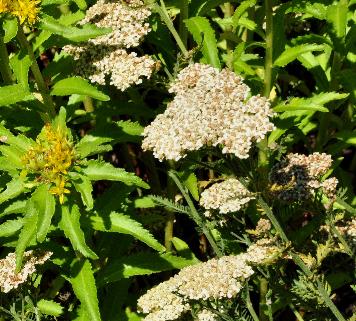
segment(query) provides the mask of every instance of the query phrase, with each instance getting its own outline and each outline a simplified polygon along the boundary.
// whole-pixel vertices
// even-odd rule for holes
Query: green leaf
[[[209,20],[204,17],[193,17],[184,21],[187,28],[193,36],[195,42],[199,45],[203,43],[202,51],[203,55],[206,60],[206,62],[217,68],[221,68],[218,53],[217,43],[214,31],[210,24]]]
[[[246,1],[242,1],[235,11],[232,17],[233,28],[237,28],[240,19],[245,12],[250,8],[256,5],[257,0],[244,0]]]
[[[113,263],[108,265],[98,277],[98,286],[101,286],[105,284],[118,281],[124,278],[128,278],[139,275],[147,275],[175,269],[181,269],[187,266],[197,263],[198,262],[181,257],[175,256],[169,253],[162,254],[156,253],[144,253],[140,253],[134,254],[114,261]]]
[[[164,246],[159,243],[152,235],[148,230],[143,227],[140,223],[134,220],[127,215],[122,214],[114,212],[111,212],[109,217],[94,216],[94,215],[90,217],[91,224],[92,228],[99,231],[108,232],[115,232],[130,235],[141,241],[149,246],[154,249],[161,252],[165,250]]]
[[[0,193],[0,204],[5,202],[18,196],[25,191],[25,188],[23,180],[19,178],[15,178],[9,182],[6,186],[6,189]]]
[[[78,251],[86,257],[94,259],[98,258],[96,254],[86,245],[84,233],[81,229],[80,224],[80,213],[78,205],[73,205],[71,212],[67,205],[62,205],[62,217],[59,223],[59,227],[63,230],[65,235],[70,241],[73,247],[73,249]]]
[[[74,42],[83,42],[93,38],[107,34],[111,32],[111,29],[107,28],[99,28],[92,24],[84,24],[81,28],[69,26],[60,23],[52,17],[42,13],[42,18],[39,26],[41,30],[47,30],[53,33],[61,36],[70,40]]]
[[[94,203],[92,195],[93,188],[91,182],[86,176],[78,174],[79,173],[70,173],[71,178],[72,178],[71,182],[72,182],[76,190],[80,193],[81,197],[82,200],[87,209],[88,210],[92,209]]]
[[[310,98],[294,98],[289,101],[281,103],[273,108],[275,112],[292,111],[297,111],[302,110],[313,111],[330,112],[324,105],[332,101],[336,100],[345,99],[349,94],[342,94],[334,92],[328,92],[324,93],[318,94]]]
[[[180,239],[176,237],[173,237],[172,240],[171,240],[176,250],[178,255],[186,259],[188,259],[192,261],[193,263],[197,263],[200,262],[196,257],[192,251],[190,249],[187,243]]]
[[[10,58],[10,64],[13,71],[19,84],[20,84],[27,90],[29,90],[28,81],[28,75],[29,69],[32,63],[30,57],[21,50]]]
[[[52,300],[41,299],[41,300],[37,302],[37,307],[41,313],[48,315],[54,316],[56,317],[60,316],[63,312],[63,307],[58,303]]]
[[[135,208],[152,208],[156,206],[155,202],[153,201],[152,197],[148,196],[144,196],[146,197],[137,198],[134,200],[134,204]]]
[[[119,137],[114,141],[119,142],[128,142],[126,141],[135,142],[140,142],[142,139],[141,135],[142,135],[144,128],[144,127],[137,122],[132,122],[131,120],[125,121],[122,120],[115,123],[118,127],[120,131]]]
[[[38,215],[37,228],[37,238],[38,242],[43,242],[45,239],[51,225],[52,218],[55,212],[55,204],[56,204],[54,196],[49,192],[49,185],[41,184],[32,195],[31,199],[33,202]]]
[[[325,45],[311,44],[304,44],[288,48],[275,60],[274,65],[274,66],[278,66],[283,67],[296,59],[302,54],[307,52],[318,51],[322,51],[325,49]]]
[[[18,27],[17,18],[14,17],[12,18],[7,17],[7,18],[3,20],[2,28],[4,32],[4,43],[7,43],[11,41],[17,35]]]
[[[9,220],[0,225],[0,237],[8,237],[12,236],[20,230],[23,226],[23,219],[21,218],[19,219],[13,220]]]
[[[198,181],[196,175],[192,172],[190,173],[184,173],[181,177],[182,180],[184,185],[185,185],[195,200],[197,201],[199,200],[199,196]]]
[[[32,243],[36,239],[37,219],[38,219],[36,211],[31,201],[28,202],[28,207],[23,227],[20,233],[18,241],[16,247],[16,272],[20,271],[22,265],[23,259],[23,255],[28,245]]]
[[[336,134],[335,137],[343,142],[348,145],[351,145],[356,146],[356,131],[341,131]]]
[[[87,157],[93,155],[110,151],[112,150],[112,146],[106,143],[112,142],[110,141],[114,140],[112,138],[104,137],[100,137],[89,135],[85,135],[75,147],[77,152],[82,159]]]
[[[81,306],[84,308],[87,319],[85,320],[96,321],[101,321],[97,292],[94,275],[91,264],[88,260],[76,261],[71,270],[73,274],[69,280],[73,288],[75,294],[81,303]]]
[[[33,97],[29,91],[20,84],[13,84],[15,85],[10,85],[2,87],[0,87],[0,106],[6,106],[14,104],[18,102],[24,101],[26,100],[33,99]]]
[[[337,4],[329,6],[327,9],[326,19],[332,24],[334,33],[335,33],[336,38],[342,38],[344,37],[346,33],[347,21],[348,5],[348,1],[346,0],[338,0]]]
[[[86,80],[80,77],[71,77],[59,81],[56,83],[54,85],[51,92],[51,95],[61,96],[65,96],[74,94],[85,95],[96,99],[102,101],[106,101],[110,100],[110,97],[100,92],[97,88],[92,85]]]
[[[120,181],[129,186],[133,185],[144,188],[148,189],[149,185],[140,178],[133,173],[126,172],[123,168],[116,168],[112,165],[110,163],[102,162],[95,160],[91,160],[87,162],[87,166],[83,168],[82,171],[89,179],[95,181],[99,180],[103,180]]]
[[[0,217],[1,217],[12,214],[20,214],[25,213],[25,211],[27,207],[27,201],[16,201],[14,202],[13,202],[8,206],[4,209],[3,210],[1,214],[0,212]]]

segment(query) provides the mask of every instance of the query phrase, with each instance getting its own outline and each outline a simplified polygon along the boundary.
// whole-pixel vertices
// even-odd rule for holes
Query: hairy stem
[[[174,234],[174,224],[175,216],[173,212],[171,211],[167,211],[167,215],[164,233],[165,231],[165,238],[164,243],[167,250],[167,251],[171,251],[172,249],[172,241]],[[168,180],[167,185],[167,192],[168,196],[170,199],[174,199],[175,195],[175,185],[173,181],[172,180]],[[174,163],[173,161],[169,161],[169,166],[171,170],[174,170]]]
[[[178,46],[182,53],[185,58],[188,58],[189,54],[183,42],[173,24],[169,16],[164,3],[162,0],[160,0],[161,6],[156,3],[153,5],[153,9],[159,14],[161,18],[164,22],[174,38]]]
[[[292,303],[290,303],[289,306],[293,312],[296,317],[298,321],[304,321],[304,320],[301,314],[300,314]]]
[[[4,44],[4,39],[1,35],[0,38],[0,72],[4,82],[7,85],[12,83],[12,73],[9,62],[9,58],[7,48],[5,42]]]
[[[55,117],[55,107],[52,98],[49,93],[49,90],[45,82],[38,65],[33,51],[31,46],[26,37],[22,28],[23,27],[19,27],[17,35],[18,40],[22,48],[26,50],[32,62],[31,67],[32,72],[42,97],[43,101],[47,108],[47,113],[50,119]]]
[[[187,203],[190,209],[190,212],[191,216],[195,222],[200,228],[208,240],[216,255],[219,257],[223,256],[222,252],[218,246],[210,230],[204,224],[202,219],[196,209],[191,198],[190,197],[185,188],[181,183],[174,171],[170,170],[168,174],[173,180],[181,192]]]

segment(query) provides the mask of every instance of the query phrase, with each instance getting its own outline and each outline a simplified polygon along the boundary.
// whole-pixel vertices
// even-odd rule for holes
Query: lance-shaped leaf
[[[298,111],[302,110],[311,111],[329,112],[328,108],[324,107],[324,105],[332,101],[337,100],[345,99],[349,94],[342,94],[334,92],[328,92],[326,93],[322,93],[309,98],[294,98],[289,101],[279,104],[272,109],[277,112],[294,111]]]
[[[85,176],[72,172],[74,173],[70,173],[71,181],[73,184],[75,188],[80,194],[83,202],[87,208],[89,210],[93,208],[94,201],[93,200],[92,193],[93,189],[91,181]]]
[[[49,191],[50,185],[41,184],[32,195],[32,200],[38,215],[37,226],[37,240],[42,243],[45,239],[49,229],[51,225],[52,218],[55,212],[55,206],[56,202],[54,197]]]
[[[19,219],[13,220],[9,220],[5,222],[0,225],[0,237],[8,237],[12,236],[20,230],[23,226],[23,219],[21,218]]]
[[[86,320],[95,321],[101,321],[97,292],[94,275],[91,264],[88,260],[82,260],[75,262],[71,269],[71,276],[69,280],[73,288],[75,294],[81,303],[81,307],[86,311],[82,311],[82,314],[87,316]],[[85,320],[81,318],[80,320]]]
[[[303,45],[299,45],[292,47],[288,48],[275,60],[274,65],[276,66],[283,67],[296,59],[302,54],[309,52],[316,51],[322,51],[325,49],[325,45],[311,44],[301,44]]]
[[[181,269],[187,266],[200,262],[196,260],[191,260],[181,257],[175,256],[169,253],[162,254],[154,253],[138,253],[114,261],[113,263],[108,265],[98,277],[98,286],[108,283],[115,282],[121,279],[139,275],[147,275],[175,269]]]
[[[76,151],[82,159],[89,156],[102,153],[107,152],[112,150],[112,146],[106,143],[110,143],[113,139],[114,138],[104,137],[100,137],[89,135],[85,135],[79,142],[75,147]]]
[[[25,188],[23,180],[20,178],[15,178],[9,182],[6,186],[5,190],[0,193],[0,204],[5,202],[18,196],[25,191]]]
[[[18,22],[15,16],[11,18],[7,16],[5,20],[4,18],[2,24],[2,29],[4,32],[4,43],[8,43],[9,42],[17,35],[18,27]]]
[[[29,69],[32,63],[32,62],[29,56],[24,53],[26,52],[21,51],[20,52],[14,55],[10,58],[10,64],[13,71],[19,84],[20,84],[27,90],[29,90],[28,81],[28,75]]]
[[[92,85],[86,80],[80,77],[71,77],[59,81],[56,83],[54,85],[51,92],[51,95],[61,96],[65,96],[74,94],[85,95],[101,101],[107,101],[111,98],[100,91],[96,87]]]
[[[2,87],[0,87],[0,106],[7,106],[19,102],[27,100],[34,99],[34,98],[28,90],[28,89],[24,87],[20,84],[13,84],[15,85],[10,85]]]
[[[91,180],[95,181],[99,180],[103,180],[120,181],[129,186],[133,185],[144,188],[149,188],[149,185],[140,178],[133,173],[126,172],[123,168],[116,168],[112,165],[110,163],[102,162],[95,160],[91,160],[87,162],[86,167],[82,168],[83,174],[87,176]]]
[[[102,217],[98,215],[94,215],[90,217],[91,225],[95,230],[106,232],[115,232],[130,235],[143,242],[152,248],[160,252],[165,251],[165,247],[158,242],[147,229],[146,229],[138,222],[126,215],[114,212],[111,212],[109,217]]]
[[[202,52],[206,62],[217,68],[220,68],[220,62],[218,54],[217,42],[216,40],[214,31],[210,24],[209,20],[204,17],[193,17],[184,21],[188,30],[189,30],[198,46],[203,42]]]
[[[37,308],[44,314],[53,316],[58,317],[63,313],[63,307],[58,303],[52,300],[48,300],[42,299],[41,300],[37,302]]]
[[[81,229],[80,224],[80,214],[79,209],[77,205],[73,205],[71,212],[67,205],[62,205],[62,217],[59,223],[59,227],[63,230],[65,235],[70,241],[74,249],[80,252],[86,257],[94,259],[98,258],[96,254],[89,248],[85,241],[84,233]]]
[[[23,260],[23,255],[27,247],[36,240],[37,218],[38,220],[37,213],[32,201],[30,200],[28,204],[26,216],[24,219],[24,224],[19,237],[16,247],[16,269],[18,272],[21,268]]]
[[[42,18],[40,24],[40,30],[47,30],[53,33],[61,36],[75,42],[81,42],[86,41],[92,38],[107,34],[111,32],[111,29],[105,28],[99,28],[95,25],[91,24],[86,24],[80,28],[78,27],[67,26],[58,22],[57,20],[52,17],[42,13]]]

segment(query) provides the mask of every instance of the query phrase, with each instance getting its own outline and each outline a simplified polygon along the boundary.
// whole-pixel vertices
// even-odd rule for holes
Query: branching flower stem
[[[259,205],[264,211],[267,216],[270,220],[277,232],[281,238],[286,244],[290,244],[289,240],[271,209],[264,201],[261,196],[257,197],[257,201]],[[345,319],[330,298],[324,287],[322,283],[319,279],[316,279],[317,289],[320,295],[326,304],[334,315],[338,321],[346,321]],[[291,251],[289,251],[289,254],[296,265],[300,266],[299,267],[308,278],[314,275],[305,263],[304,263],[298,255]]]
[[[223,255],[222,251],[221,251],[216,242],[211,232],[205,225],[203,221],[195,207],[192,200],[176,174],[172,169],[168,173],[169,177],[171,177],[175,183],[185,199],[190,209],[190,212],[191,216],[195,222],[200,228],[208,240],[211,246],[215,252],[218,257],[222,257]]]
[[[174,26],[173,23],[170,18],[164,3],[163,0],[160,0],[160,4],[159,6],[156,2],[153,6],[153,10],[156,11],[164,22],[174,38],[178,46],[182,53],[185,58],[188,58],[189,54],[180,36]]]
[[[55,111],[55,107],[52,99],[50,95],[49,90],[45,82],[38,65],[32,48],[25,35],[22,27],[19,27],[17,35],[17,38],[21,46],[28,54],[32,62],[31,69],[39,90],[43,99],[43,101],[47,108],[47,114],[51,120],[56,115]]]

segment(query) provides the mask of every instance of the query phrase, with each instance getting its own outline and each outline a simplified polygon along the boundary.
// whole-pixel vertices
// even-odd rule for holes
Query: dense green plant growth
[[[356,321],[356,285],[355,281],[356,215],[355,179],[356,159],[356,1],[200,0],[0,0],[0,320],[153,321],[176,320],[225,321],[320,320]]]

